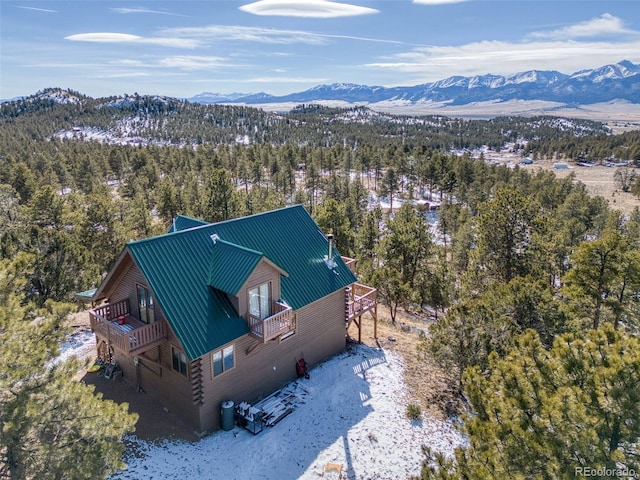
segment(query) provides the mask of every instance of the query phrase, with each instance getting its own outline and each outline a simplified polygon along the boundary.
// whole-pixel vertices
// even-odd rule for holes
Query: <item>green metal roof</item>
[[[92,289],[75,293],[75,296],[78,300],[87,301],[87,302],[92,301],[93,297],[97,291],[97,287]]]
[[[171,327],[182,343],[189,358],[194,359],[247,333],[248,328],[244,319],[240,317],[222,290],[233,290],[240,281],[248,275],[252,262],[255,269],[259,253],[287,274],[281,275],[281,298],[295,310],[322,298],[355,282],[356,278],[342,260],[337,249],[333,248],[333,265],[330,269],[324,259],[328,252],[328,240],[304,208],[299,205],[214,224],[209,224],[130,243],[127,248],[147,280]],[[242,258],[243,263],[234,271],[232,258]],[[223,274],[221,279],[210,277],[214,271]],[[221,265],[213,265],[216,258],[221,258]],[[211,237],[214,233],[219,237],[215,244]]]
[[[211,260],[211,265],[209,275],[209,285],[226,293],[236,296],[241,287],[263,257],[262,252],[255,251],[220,239],[216,239]]]
[[[186,216],[182,215],[178,215],[174,220],[172,224],[167,233],[171,233],[175,232],[189,229],[209,224],[203,221]]]

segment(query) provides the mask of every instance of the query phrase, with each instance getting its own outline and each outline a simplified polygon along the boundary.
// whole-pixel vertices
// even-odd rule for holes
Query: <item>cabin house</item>
[[[302,206],[294,206],[213,224],[178,216],[167,234],[128,243],[113,268],[91,298],[97,306],[90,311],[91,326],[96,336],[98,356],[117,361],[125,378],[179,416],[196,431],[204,433],[219,428],[222,401],[253,402],[265,397],[296,376],[295,363],[302,357],[311,366],[345,350],[346,327],[353,321],[360,329],[363,313],[376,314],[376,289],[357,283],[353,260],[341,256]]]

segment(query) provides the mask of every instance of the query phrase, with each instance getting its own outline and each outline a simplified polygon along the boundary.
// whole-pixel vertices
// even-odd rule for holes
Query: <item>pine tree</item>
[[[393,200],[395,195],[399,188],[397,175],[394,168],[388,168],[383,177],[380,189],[380,195],[383,197],[388,197],[389,199],[390,207],[389,211],[392,212],[393,210]]]
[[[572,267],[563,278],[564,285],[562,291],[566,298],[568,308],[578,320],[587,319],[594,330],[599,328],[607,303],[611,296],[613,286],[620,273],[622,257],[621,244],[622,238],[617,230],[608,230],[598,239],[582,242],[571,257]]]
[[[322,231],[333,234],[336,242],[336,246],[342,255],[352,255],[353,251],[354,235],[348,218],[346,214],[346,206],[333,199],[328,199],[321,205],[317,207],[314,217]]]
[[[421,305],[426,296],[427,280],[430,269],[429,261],[433,253],[433,241],[425,218],[412,204],[407,202],[401,207],[392,220],[388,222],[388,231],[379,245],[379,249],[382,266],[374,272],[373,283],[379,291],[385,304],[390,307],[392,322],[395,322],[396,311],[399,306],[407,306],[411,304]]]
[[[590,330],[583,336],[568,334],[557,337],[551,350],[546,350],[536,332],[531,329],[519,338],[514,349],[502,359],[496,354],[491,355],[487,374],[475,367],[465,371],[464,388],[474,412],[464,418],[464,430],[469,440],[469,445],[456,449],[455,459],[447,459],[426,449],[428,458],[423,465],[421,479],[539,479],[576,478],[583,469],[601,467],[617,470],[632,469],[636,471],[640,468],[638,440],[640,433],[640,340],[615,330],[611,324],[605,324],[598,330]]]
[[[78,360],[54,362],[64,333],[61,323],[66,310],[50,303],[46,311],[37,310],[18,293],[24,289],[25,281],[24,276],[29,267],[29,258],[21,253],[11,262],[5,260],[0,262],[0,478],[21,479],[95,479],[104,478],[125,466],[120,459],[124,449],[122,441],[124,435],[133,431],[137,415],[128,413],[128,405],[105,400],[93,393],[93,387],[72,379],[80,367]]]
[[[227,220],[238,216],[239,205],[238,196],[228,171],[223,169],[214,169],[206,179],[204,187],[202,209],[203,219],[212,222],[217,222]]]
[[[480,212],[478,218],[478,253],[480,265],[487,270],[489,276],[499,281],[506,283],[516,276],[529,274],[531,266],[531,246],[534,230],[537,226],[536,220],[537,214],[536,205],[521,194],[514,190],[503,189],[497,191],[493,199],[480,205]]]

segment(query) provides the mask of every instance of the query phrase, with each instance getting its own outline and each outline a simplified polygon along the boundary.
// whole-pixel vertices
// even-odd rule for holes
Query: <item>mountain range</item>
[[[213,103],[227,103],[251,105],[277,103],[303,103],[327,101],[374,104],[381,102],[397,102],[407,105],[435,102],[451,105],[466,105],[479,102],[507,102],[513,100],[554,102],[567,105],[586,105],[617,100],[640,104],[640,64],[635,64],[627,60],[593,69],[582,70],[568,75],[557,71],[546,71],[532,70],[506,76],[489,74],[469,77],[455,76],[434,82],[412,86],[398,87],[371,86],[347,83],[337,83],[329,85],[320,85],[304,91],[280,96],[271,95],[263,92],[255,94],[232,93],[227,95],[205,92],[187,99],[191,102],[208,104]]]

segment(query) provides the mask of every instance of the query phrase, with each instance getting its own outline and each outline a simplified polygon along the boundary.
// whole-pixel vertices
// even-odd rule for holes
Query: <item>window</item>
[[[264,319],[270,316],[270,305],[271,301],[270,296],[270,283],[266,283],[249,290],[249,313],[253,316],[262,319]]]
[[[217,376],[234,367],[234,347],[235,346],[231,345],[213,353],[212,357],[213,377]]]
[[[176,348],[172,346],[172,366],[174,370],[183,375],[187,377],[187,360],[186,356],[183,352]]]
[[[140,285],[138,285],[137,289],[139,317],[141,322],[149,324],[155,322],[154,308],[153,297],[148,289]]]

